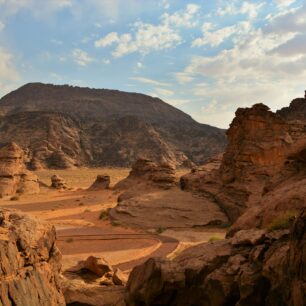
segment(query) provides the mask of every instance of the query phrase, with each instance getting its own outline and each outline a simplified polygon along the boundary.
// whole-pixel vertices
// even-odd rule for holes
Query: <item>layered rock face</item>
[[[218,206],[213,203],[206,198],[195,197],[190,193],[179,190],[176,180],[175,171],[171,165],[163,164],[159,165],[147,159],[141,159],[136,162],[127,178],[117,184],[114,188],[121,193],[118,198],[118,205],[114,208],[110,210],[110,216],[114,219],[118,220],[126,224],[148,229],[169,228],[186,228],[224,225],[228,223],[228,219]]]
[[[168,162],[180,166],[188,166],[199,163],[203,163],[206,159],[223,151],[226,142],[224,130],[198,123],[189,116],[159,99],[140,94],[101,89],[101,90],[68,86],[59,86],[34,83],[26,85],[2,98],[0,102],[0,113],[2,117],[0,125],[0,139],[7,142],[14,141],[24,149],[28,149],[29,165],[32,169],[47,168],[69,168],[83,165],[94,166],[119,166],[130,167],[141,155],[158,163]],[[199,143],[208,145],[199,146]]]
[[[68,189],[68,185],[67,184],[63,178],[57,175],[53,175],[51,178],[51,188],[59,190],[63,190]]]
[[[8,143],[0,147],[0,197],[11,196],[17,193],[21,194],[25,193],[30,194],[34,194],[39,192],[39,185],[37,177],[32,173],[26,169],[24,162],[24,152],[19,146],[14,143]]]
[[[304,198],[299,196],[298,187],[299,181],[305,177],[304,153],[306,149],[306,121],[289,121],[272,112],[264,104],[258,104],[250,108],[238,109],[235,117],[227,133],[229,142],[219,169],[211,172],[195,172],[185,176],[181,180],[181,186],[185,189],[200,191],[210,196],[212,200],[224,211],[233,223],[247,208],[260,206],[267,201],[262,198],[272,196],[272,191],[283,187],[283,196],[285,196],[284,187],[285,181],[294,184],[295,193],[301,200],[296,206],[303,207]],[[302,194],[304,189],[300,189]],[[291,192],[291,197],[295,196]]]
[[[21,213],[0,209],[0,305],[7,306],[15,305],[18,306],[45,306],[66,305],[60,288],[59,281],[60,263],[61,255],[55,244],[56,236],[55,227],[43,224],[39,221]]]
[[[233,238],[224,241],[202,244],[185,251],[172,261],[160,259],[150,259],[145,263],[135,268],[131,273],[127,286],[128,293],[127,304],[131,306],[144,305],[174,305],[178,306],[199,305],[203,306],[208,305],[220,306],[225,305],[256,306],[260,305],[265,306],[304,306],[306,298],[306,264],[305,256],[306,248],[306,210],[304,210],[296,220],[290,232],[286,231],[279,231],[270,233],[262,230],[244,230],[237,232]]]

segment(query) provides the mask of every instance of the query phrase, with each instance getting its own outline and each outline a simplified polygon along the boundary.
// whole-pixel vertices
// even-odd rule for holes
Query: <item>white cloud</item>
[[[86,66],[95,60],[93,59],[95,58],[90,57],[87,52],[84,51],[80,49],[74,49],[72,53],[74,61],[79,65],[82,66]]]
[[[269,20],[267,25],[262,28],[256,29],[251,23],[247,31],[233,34],[229,31],[219,39],[215,37],[209,39],[204,35],[202,43],[216,45],[231,33],[234,44],[231,48],[218,51],[213,55],[199,56],[194,56],[184,70],[177,73],[177,80],[186,83],[191,79],[198,80],[199,84],[192,89],[195,99],[205,102],[200,113],[195,112],[193,116],[198,120],[225,127],[232,118],[237,107],[244,107],[260,102],[267,103],[273,110],[287,105],[292,97],[301,96],[305,87],[306,71],[306,53],[305,40],[306,18],[304,19],[306,12],[306,4],[297,10],[291,11]],[[209,25],[205,25],[208,33],[214,33]]]
[[[114,43],[119,41],[120,40],[118,34],[116,32],[112,32],[108,34],[103,38],[99,39],[100,40],[95,41],[95,46],[98,47],[104,47],[112,45]]]
[[[233,36],[237,36],[241,37],[243,35],[247,34],[251,29],[251,25],[250,23],[246,21],[242,21],[237,24],[234,25],[221,28],[215,31],[209,31],[212,27],[210,23],[209,24],[205,23],[204,24],[202,28],[203,32],[203,37],[195,39],[192,43],[192,47],[197,47],[205,45],[208,45],[212,47],[217,47],[228,39]]]
[[[153,51],[158,51],[166,49],[172,48],[181,42],[182,39],[178,33],[164,24],[157,25],[147,24],[142,22],[138,22],[134,24],[136,31],[134,35],[127,33],[120,36],[117,46],[112,54],[115,57],[121,57],[127,54],[138,52],[145,55]]]
[[[175,73],[175,76],[177,80],[180,84],[183,84],[191,82],[194,78],[190,73],[186,72],[179,72]]]
[[[170,4],[168,0],[160,0],[162,1],[158,4],[161,6],[166,10],[170,8]]]
[[[190,100],[186,99],[174,99],[164,98],[166,99],[161,99],[163,100],[167,103],[173,106],[180,106],[190,103]]]
[[[51,39],[51,43],[55,44],[56,45],[61,45],[64,43],[60,40],[55,39]]]
[[[286,7],[290,6],[296,2],[296,0],[274,0],[274,4],[275,3],[280,7]]]
[[[8,52],[7,51],[0,48],[0,96],[7,93],[8,92],[14,88],[16,83],[18,82],[20,78],[19,73],[18,73],[13,65],[13,56]]]
[[[112,54],[115,57],[121,57],[127,54],[138,52],[145,55],[153,51],[158,51],[173,48],[182,42],[182,38],[177,28],[182,27],[191,27],[195,26],[197,22],[197,18],[195,18],[196,13],[199,11],[200,7],[194,4],[188,4],[184,11],[180,11],[170,15],[166,13],[161,16],[161,23],[155,24],[146,23],[139,21],[134,24],[131,33],[120,34],[116,32],[112,32],[103,37],[95,42],[95,47],[105,47],[113,44],[117,44]]]
[[[250,18],[248,19],[252,19],[256,18],[261,9],[265,4],[265,2],[257,3],[251,3],[247,1],[242,1],[244,2],[238,1],[228,1],[223,7],[219,7],[217,11],[217,15],[221,16],[232,15],[246,15]],[[237,2],[240,4],[238,6]]]
[[[155,88],[155,92],[159,95],[168,97],[169,96],[173,96],[174,94],[175,93],[171,90],[162,88]]]
[[[4,22],[3,24],[0,20],[0,33],[4,28],[5,27]]]
[[[143,64],[141,62],[137,62],[137,68],[141,69],[142,67],[143,69]]]
[[[141,77],[132,77],[131,79],[142,83],[156,86],[166,87],[170,85],[169,83],[162,82],[154,80],[149,78]]]
[[[184,27],[191,28],[196,26],[198,22],[198,18],[195,17],[196,13],[200,10],[200,6],[195,4],[187,4],[186,9],[183,11],[178,11],[171,15],[167,13],[163,14],[161,18],[163,23],[168,25],[169,26],[173,25],[179,27]]]

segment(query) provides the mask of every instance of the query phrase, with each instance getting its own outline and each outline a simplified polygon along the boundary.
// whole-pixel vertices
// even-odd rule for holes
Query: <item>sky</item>
[[[58,84],[67,84],[87,87],[116,89],[131,92],[138,92],[157,97],[189,114],[199,122],[225,128],[230,124],[238,107],[248,107],[256,103],[266,103],[273,111],[287,105],[293,98],[303,96],[306,85],[306,1],[296,0],[244,1],[228,0],[36,0],[0,0],[0,97],[28,82],[40,82]]]

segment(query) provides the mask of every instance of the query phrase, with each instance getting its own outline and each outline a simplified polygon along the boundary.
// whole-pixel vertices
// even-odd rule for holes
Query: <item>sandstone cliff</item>
[[[271,208],[273,193],[279,193],[283,195],[278,198],[296,198],[296,204],[290,207],[295,209],[305,206],[304,189],[301,182],[305,177],[306,121],[293,121],[285,119],[279,115],[272,112],[264,104],[258,104],[250,108],[238,109],[235,117],[227,133],[228,137],[228,144],[219,169],[211,171],[196,171],[181,178],[182,189],[196,190],[208,195],[227,215],[233,223],[247,208],[258,207],[268,202]],[[291,183],[291,193],[287,193],[285,186]],[[279,205],[277,210],[282,211],[290,208]]]
[[[0,197],[11,196],[15,195],[16,193],[21,194],[25,193],[30,194],[34,194],[39,192],[39,184],[36,175],[27,170],[25,166],[24,153],[20,147],[14,143],[9,143],[1,146],[0,149]]]
[[[108,165],[115,166],[131,166],[139,157],[143,156],[157,162],[169,162],[179,166],[188,166],[202,163],[208,158],[223,151],[226,142],[224,131],[207,125],[197,123],[189,116],[159,99],[140,94],[101,89],[101,90],[68,86],[57,86],[35,83],[26,85],[0,99],[0,113],[2,117],[0,125],[0,137],[4,142],[14,141],[24,149],[28,149],[29,165],[34,169],[41,168],[63,168],[76,167],[81,165],[98,166]],[[199,146],[199,142],[206,145]]]
[[[19,212],[9,211],[4,209],[0,209],[0,305],[7,306],[15,305],[18,306],[54,306],[65,305],[65,301],[60,289],[59,282],[59,272],[61,267],[60,263],[61,255],[55,244],[56,235],[54,227],[40,223],[37,219],[32,218]]]

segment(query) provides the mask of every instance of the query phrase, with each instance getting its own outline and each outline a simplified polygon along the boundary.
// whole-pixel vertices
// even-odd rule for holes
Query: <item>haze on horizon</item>
[[[220,127],[226,128],[231,121],[237,108],[263,102],[275,110],[287,105],[294,98],[302,95],[306,86],[306,2],[299,0],[248,1],[170,0],[154,0],[150,1],[136,0],[0,0],[0,97],[27,82],[41,82],[59,84],[68,84],[88,87],[117,89],[132,92],[139,92],[158,97],[184,111],[200,122]]]

